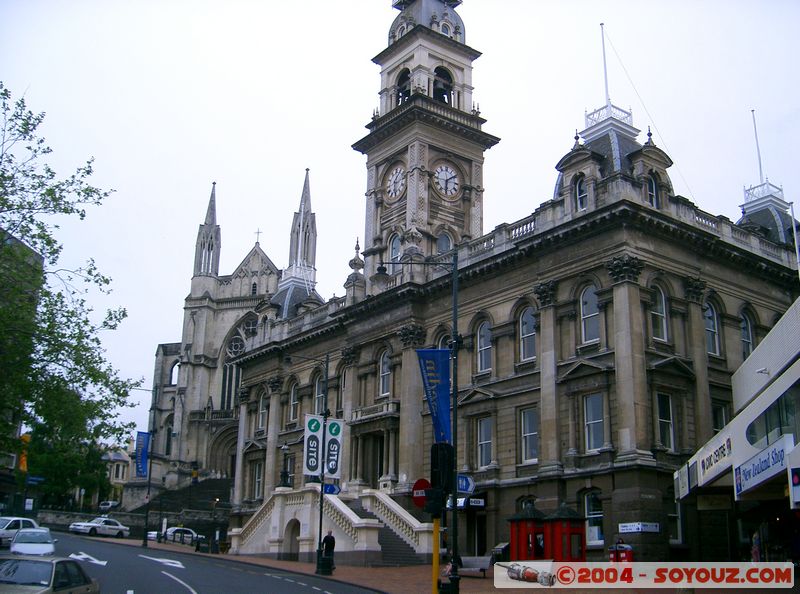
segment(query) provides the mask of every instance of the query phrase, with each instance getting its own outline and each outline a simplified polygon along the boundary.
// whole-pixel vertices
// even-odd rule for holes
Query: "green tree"
[[[10,91],[0,82],[1,135],[0,140],[0,406],[6,414],[0,416],[0,452],[20,449],[14,433],[19,423],[32,428],[33,440],[59,438],[51,444],[53,456],[61,456],[64,462],[59,480],[71,485],[65,476],[83,476],[72,464],[80,465],[82,459],[72,460],[66,450],[73,447],[87,460],[87,450],[79,449],[106,439],[120,444],[132,427],[120,420],[121,410],[132,405],[128,394],[142,382],[122,379],[105,356],[101,338],[105,331],[114,330],[127,314],[123,307],[100,313],[94,312],[87,300],[90,291],[110,292],[110,279],[99,272],[92,259],[78,269],[64,269],[58,265],[63,246],[57,237],[59,216],[85,218],[87,207],[101,205],[112,192],[93,187],[88,181],[93,172],[91,158],[67,177],[59,177],[46,160],[51,151],[38,130],[46,114],[29,111],[23,98],[13,100]],[[33,454],[44,454],[44,444],[31,443],[29,465],[36,466]],[[59,464],[50,464],[54,476]]]

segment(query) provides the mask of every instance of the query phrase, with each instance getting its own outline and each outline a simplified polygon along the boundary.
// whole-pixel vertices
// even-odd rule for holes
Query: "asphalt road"
[[[259,593],[316,594],[362,594],[374,591],[332,581],[319,577],[245,564],[231,560],[149,548],[119,545],[100,538],[91,538],[56,532],[56,555],[77,559],[89,575],[99,580],[103,594],[255,594]]]

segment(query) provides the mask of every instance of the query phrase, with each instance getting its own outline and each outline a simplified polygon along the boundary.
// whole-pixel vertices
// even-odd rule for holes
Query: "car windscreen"
[[[48,562],[43,562],[31,560],[4,559],[0,561],[0,583],[23,585],[49,585],[52,568],[52,564]]]

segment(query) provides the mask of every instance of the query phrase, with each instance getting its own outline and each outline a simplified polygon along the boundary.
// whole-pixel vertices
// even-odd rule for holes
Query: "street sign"
[[[319,476],[321,467],[322,427],[323,418],[322,416],[306,414],[305,419],[304,448],[304,454],[303,458],[304,462],[303,474],[310,476]]]
[[[329,418],[327,424],[326,445],[325,443],[326,454],[325,463],[326,461],[325,472],[326,477],[331,478],[341,479],[341,461],[343,437],[342,433],[344,424],[342,419]]]
[[[335,484],[329,484],[325,483],[323,487],[324,493],[330,495],[338,495],[341,491],[340,486]]]
[[[424,508],[427,498],[425,492],[426,490],[431,488],[431,484],[426,478],[420,478],[413,484],[412,491],[412,501],[417,508]]]
[[[457,491],[460,493],[472,494],[475,489],[475,481],[471,476],[459,474],[457,477]]]

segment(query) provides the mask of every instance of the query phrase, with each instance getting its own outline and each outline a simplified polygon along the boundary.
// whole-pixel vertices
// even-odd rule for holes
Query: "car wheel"
[[[116,536],[118,538],[124,538],[124,533],[121,531],[119,531]]]
[[[89,535],[92,536],[96,536],[97,534],[97,532],[95,528],[91,528],[89,532]]]

